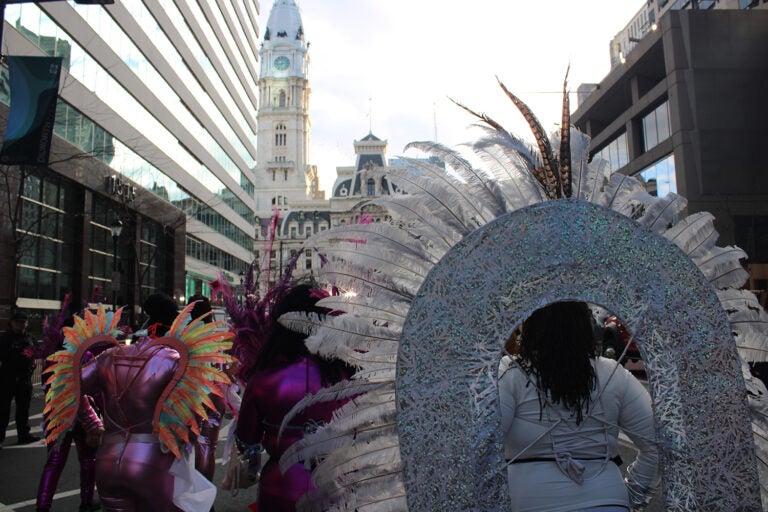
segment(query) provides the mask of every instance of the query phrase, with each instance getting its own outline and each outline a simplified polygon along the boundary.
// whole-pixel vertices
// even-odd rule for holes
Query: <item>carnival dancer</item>
[[[63,385],[52,385],[46,397],[46,411],[50,411],[48,439],[52,440],[65,433],[71,424],[73,412],[69,400],[70,396],[102,390],[104,399],[104,436],[96,458],[96,480],[103,506],[109,511],[134,511],[167,512],[180,510],[202,512],[209,511],[215,497],[215,488],[191,498],[181,492],[182,488],[195,487],[203,477],[198,480],[187,457],[201,417],[205,417],[204,405],[214,409],[206,395],[216,391],[216,382],[225,382],[228,378],[213,365],[231,362],[231,357],[221,352],[229,347],[230,334],[214,332],[215,325],[190,320],[191,304],[177,317],[175,301],[164,295],[156,294],[147,299],[143,307],[149,315],[149,335],[130,345],[120,345],[106,351],[82,368],[81,379],[67,378],[68,366],[78,371],[81,354],[94,343],[115,340],[108,335],[117,325],[119,314],[107,313],[102,306],[95,314],[86,311],[85,320],[75,317],[75,328],[65,330],[67,348],[51,356],[53,374],[47,382]],[[186,462],[185,469],[177,469],[177,461]],[[193,482],[179,482],[184,475]]]
[[[103,425],[98,415],[96,403],[90,396],[85,395],[80,398],[81,403],[78,418],[72,429],[61,438],[52,443],[47,443],[47,457],[38,486],[36,505],[37,512],[48,512],[51,507],[58,482],[67,461],[71,445],[75,444],[80,471],[80,500],[79,512],[87,512],[101,509],[100,503],[93,500],[95,485],[95,461],[97,448],[103,431]],[[56,351],[64,348],[63,326],[72,327],[73,319],[69,310],[70,302],[69,295],[66,295],[59,313],[55,318],[46,318],[44,323],[42,355],[44,359]],[[82,362],[86,363],[94,358],[95,347],[84,355]],[[46,362],[43,372],[44,379],[50,362]]]
[[[299,412],[279,434],[283,419],[300,400],[349,376],[349,368],[337,361],[331,361],[309,354],[304,344],[305,335],[276,324],[263,352],[258,359],[246,386],[236,432],[237,438],[246,448],[262,444],[270,458],[261,472],[258,496],[258,510],[285,512],[294,511],[296,502],[301,496],[312,490],[310,464],[295,463],[282,474],[277,463],[287,448],[303,438],[307,432],[311,432],[331,419],[332,412],[344,402],[326,402],[309,407]],[[288,312],[303,312],[324,315],[328,311],[315,305],[319,298],[309,285],[300,285],[292,288],[277,304],[273,314],[275,319]]]
[[[230,387],[234,385],[234,377],[229,366],[221,368],[233,381],[228,383],[220,383],[221,395],[212,392],[209,397],[215,408],[206,410],[207,418],[200,421],[200,431],[195,444],[195,467],[208,481],[214,482],[216,459],[216,450],[223,421],[227,412],[233,413],[237,411],[228,398],[230,394]],[[195,294],[189,298],[188,304],[194,304],[191,314],[193,318],[199,318],[205,323],[213,322],[211,302],[208,298],[200,294]],[[211,507],[211,512],[214,512],[214,507]]]
[[[618,313],[632,333],[645,362],[655,418],[653,437],[643,436],[643,453],[659,448],[664,469],[663,502],[666,510],[768,510],[767,485],[765,404],[751,411],[761,419],[751,419],[736,355],[750,361],[765,360],[768,322],[753,293],[741,289],[748,276],[740,261],[747,255],[736,247],[718,247],[712,215],[702,211],[686,216],[686,199],[678,195],[650,196],[639,179],[619,173],[609,175],[606,162],[596,155],[587,135],[571,128],[568,83],[564,83],[560,129],[550,137],[531,110],[499,81],[499,85],[531,127],[535,146],[509,131],[488,115],[465,108],[479,123],[480,137],[456,150],[428,140],[407,145],[436,159],[436,165],[419,158],[402,158],[408,165],[369,170],[369,178],[393,183],[404,193],[368,200],[364,208],[385,208],[390,221],[365,225],[343,224],[315,234],[305,243],[322,248],[326,261],[315,276],[323,286],[340,288],[342,294],[319,304],[349,313],[317,322],[306,343],[312,351],[354,362],[360,371],[325,395],[331,399],[354,391],[356,398],[334,413],[332,422],[292,446],[282,461],[319,460],[313,474],[316,489],[305,503],[313,510],[364,510],[371,512],[455,510],[512,511],[508,471],[524,472],[534,464],[554,466],[552,461],[506,464],[497,375],[505,339],[531,312],[559,301],[583,301]],[[617,364],[606,393],[636,399],[625,407],[630,412],[646,400]],[[597,479],[610,479],[608,492],[627,492],[608,461]],[[640,484],[653,482],[641,463],[633,473]],[[610,361],[592,365],[600,387]],[[541,420],[560,410],[546,403]],[[591,424],[589,408],[577,428]],[[750,401],[763,401],[763,391],[750,395]],[[622,416],[616,425],[635,429]],[[596,462],[583,464],[586,476]],[[581,472],[576,460],[569,470]]]
[[[614,360],[594,356],[595,345],[589,310],[585,303],[566,301],[551,304],[534,312],[523,324],[520,348],[517,354],[503,357],[499,370],[499,394],[508,470],[509,493],[514,511],[561,511],[584,510],[605,512],[639,510],[648,503],[659,481],[659,462],[650,396],[640,382]],[[626,486],[618,466],[611,461],[618,450],[619,428],[628,435],[638,450],[637,458],[627,471]]]

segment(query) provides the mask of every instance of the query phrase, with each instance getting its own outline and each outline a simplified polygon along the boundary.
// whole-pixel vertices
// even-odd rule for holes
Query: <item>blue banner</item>
[[[0,154],[0,163],[8,165],[47,165],[55,117],[62,57],[7,56],[10,79],[10,111],[5,136]]]

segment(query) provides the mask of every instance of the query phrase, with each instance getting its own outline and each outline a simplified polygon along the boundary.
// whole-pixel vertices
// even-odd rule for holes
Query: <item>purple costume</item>
[[[163,346],[151,345],[143,341],[127,346],[118,346],[103,353],[82,369],[82,393],[91,393],[101,389],[104,403],[104,436],[96,458],[96,481],[103,506],[110,512],[167,512],[180,510],[172,503],[174,480],[169,471],[175,459],[171,452],[163,453],[157,435],[153,433],[153,413],[161,395],[172,378],[179,362],[178,351]]]
[[[219,434],[226,409],[225,399],[212,393],[208,396],[216,407],[216,410],[205,409],[209,419],[200,421],[200,433],[195,444],[195,466],[197,470],[212,482],[214,476],[216,459],[215,455]]]
[[[78,415],[78,420],[70,431],[58,443],[47,445],[47,459],[39,482],[36,506],[38,511],[46,511],[50,509],[59,479],[68,457],[72,442],[74,441],[80,466],[80,493],[81,505],[80,510],[90,510],[93,499],[95,480],[95,467],[96,447],[88,445],[86,441],[87,432],[101,428],[102,423],[91,405],[89,397],[82,395]]]
[[[323,387],[318,365],[313,356],[308,356],[292,362],[282,359],[269,368],[255,371],[249,381],[244,394],[236,431],[239,440],[249,445],[261,443],[269,455],[269,460],[262,470],[258,494],[258,509],[270,512],[294,512],[297,499],[313,488],[310,472],[303,463],[294,464],[284,475],[280,473],[278,462],[280,457],[288,447],[303,438],[305,432],[314,430],[315,426],[331,420],[333,410],[344,402],[329,402],[316,404],[295,415],[278,440],[278,431],[284,417],[294,405],[307,395],[314,393]]]

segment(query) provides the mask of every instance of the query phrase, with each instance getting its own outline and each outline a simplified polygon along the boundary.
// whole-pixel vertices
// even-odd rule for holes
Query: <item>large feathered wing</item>
[[[304,400],[293,412],[317,401],[357,395],[335,413],[332,421],[290,448],[280,461],[283,468],[301,460],[317,462],[313,473],[316,489],[299,502],[300,511],[407,511],[398,437],[395,386],[399,338],[409,307],[426,275],[452,246],[491,215],[533,205],[545,199],[542,191],[555,192],[557,164],[550,149],[557,143],[564,154],[563,138],[558,135],[546,142],[539,123],[522,102],[508,93],[533,128],[541,155],[504,130],[494,119],[461,106],[487,125],[481,141],[467,145],[489,168],[471,169],[468,160],[441,146],[421,142],[412,146],[445,156],[446,169],[429,169],[429,179],[407,178],[403,187],[408,193],[374,201],[386,209],[392,220],[389,226],[370,224],[334,228],[317,235],[334,246],[318,277],[324,285],[337,287],[343,295],[325,299],[323,305],[348,314],[318,318],[290,314],[279,321],[309,335],[307,346],[315,353],[342,359],[360,368],[352,379]],[[604,206],[625,215],[673,242],[694,261],[716,289],[732,324],[741,356],[768,362],[768,317],[751,293],[737,290],[745,278],[738,260],[745,255],[740,249],[716,247],[717,235],[706,213],[685,217],[685,199],[673,194],[660,198],[650,195],[637,178],[616,174],[606,177],[606,161],[589,161],[588,138],[573,128],[569,141],[571,161],[560,162],[571,174],[572,198]],[[484,407],[495,407],[496,390],[476,387],[468,399]],[[765,415],[756,429],[756,443],[766,446]],[[760,462],[762,488],[768,489],[766,460]],[[384,173],[387,179],[399,185],[400,173]],[[458,184],[453,176],[464,176],[464,187]],[[446,177],[433,180],[435,172],[446,172]],[[453,293],[449,282],[445,284],[445,294]]]
[[[198,418],[208,418],[205,407],[215,411],[215,407],[209,397],[210,393],[223,397],[223,384],[230,383],[229,377],[219,368],[234,362],[234,358],[224,352],[231,348],[234,335],[231,331],[215,332],[222,322],[205,323],[200,319],[191,320],[190,313],[195,304],[189,304],[176,318],[166,336],[152,340],[152,344],[169,346],[179,352],[180,358],[175,375],[164,391],[155,409],[153,420],[153,429],[161,441],[177,458],[181,458],[181,447],[190,442],[189,432],[199,435]]]
[[[107,311],[105,306],[100,305],[94,313],[86,309],[83,319],[75,314],[73,327],[63,327],[64,341],[64,348],[48,356],[47,360],[52,363],[46,371],[46,401],[43,412],[46,419],[46,444],[53,444],[68,432],[76,419],[80,396],[80,370],[83,357],[90,347],[98,343],[106,343],[117,345],[117,341],[112,335],[119,323],[122,308],[115,312]]]

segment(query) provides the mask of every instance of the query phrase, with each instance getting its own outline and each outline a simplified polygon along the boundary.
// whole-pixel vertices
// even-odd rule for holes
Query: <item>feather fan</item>
[[[759,302],[753,292],[746,290],[731,289],[717,290],[718,297],[728,316],[729,322],[734,333],[737,347],[742,358],[750,362],[768,362],[768,347],[766,347],[765,333],[768,332],[768,314]]]
[[[73,327],[63,327],[64,341],[64,348],[50,355],[47,359],[51,364],[47,371],[48,377],[45,383],[47,387],[45,404],[43,413],[46,418],[46,444],[51,445],[64,436],[71,428],[76,418],[78,406],[80,402],[80,369],[83,357],[89,348],[98,343],[109,343],[116,346],[117,342],[110,334],[117,328],[123,308],[115,312],[107,311],[105,306],[100,305],[94,313],[89,310],[85,310],[83,319],[75,314]]]
[[[300,460],[317,462],[312,475],[317,488],[299,501],[299,510],[375,512],[408,511],[397,435],[395,387],[399,337],[411,302],[428,272],[462,237],[501,214],[561,196],[592,202],[626,215],[678,245],[704,273],[715,288],[731,322],[741,356],[768,361],[768,317],[750,293],[734,291],[746,278],[739,261],[745,254],[736,247],[716,247],[717,234],[707,213],[684,218],[686,199],[671,193],[662,199],[650,195],[638,178],[605,172],[609,165],[602,159],[589,160],[589,137],[571,128],[565,76],[561,131],[548,138],[532,111],[499,81],[499,85],[528,122],[537,144],[533,146],[507,131],[494,119],[455,102],[479,122],[480,138],[465,146],[479,158],[484,168],[475,168],[459,151],[431,142],[415,142],[405,147],[440,157],[447,163],[447,169],[408,160],[422,172],[417,176],[399,171],[374,170],[374,174],[395,182],[407,193],[378,198],[366,204],[382,206],[392,218],[391,225],[339,226],[317,235],[332,245],[327,264],[320,269],[319,280],[351,293],[348,297],[329,297],[318,304],[348,314],[318,318],[291,314],[279,319],[287,326],[309,334],[306,346],[314,353],[343,359],[359,368],[352,379],[302,401],[290,414],[317,402],[355,396],[333,414],[333,420],[288,449],[280,462],[283,469]],[[470,400],[478,416],[497,408],[497,390],[479,384],[479,376],[496,370],[498,354],[477,354],[470,373]],[[768,423],[756,421],[752,425],[763,449],[757,456],[768,458]],[[489,433],[476,433],[467,443],[481,442]],[[768,472],[761,471],[763,484],[768,481]],[[482,477],[497,470],[488,466]]]
[[[709,255],[701,258],[697,263],[699,267],[713,286],[718,289],[723,289],[731,287],[736,288],[740,288],[747,280],[748,274],[741,264],[741,260],[747,257],[746,253],[740,248],[733,246],[726,247],[714,247],[709,251]]]
[[[173,379],[160,397],[154,414],[153,429],[164,445],[179,459],[184,446],[192,440],[189,433],[199,435],[198,418],[208,419],[206,407],[210,410],[217,409],[209,398],[210,393],[223,397],[222,386],[216,384],[228,384],[231,380],[219,367],[234,363],[234,358],[225,352],[231,348],[234,334],[228,331],[220,332],[215,331],[225,322],[218,321],[206,323],[199,319],[192,320],[190,314],[195,304],[188,305],[181,311],[172,324],[166,336],[152,340],[151,344],[166,345],[176,349],[182,357]]]
[[[495,184],[484,171],[477,170],[463,157],[459,153],[440,144],[422,141],[409,143],[404,150],[412,148],[419,150],[430,155],[435,156],[455,170],[472,188],[477,195],[479,200],[475,204],[483,205],[491,211],[491,219],[506,212],[506,202],[499,194],[498,188],[494,187]],[[408,158],[406,162],[422,167],[422,161]]]
[[[714,227],[714,218],[709,212],[697,212],[683,219],[664,232],[664,236],[676,245],[695,261],[704,258],[715,245],[719,235]]]

